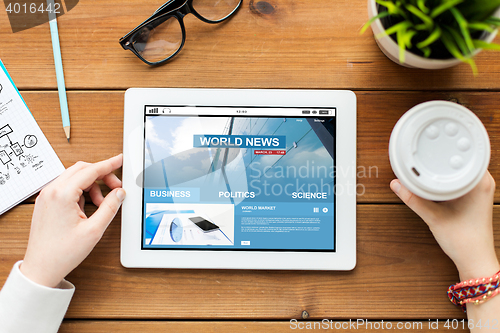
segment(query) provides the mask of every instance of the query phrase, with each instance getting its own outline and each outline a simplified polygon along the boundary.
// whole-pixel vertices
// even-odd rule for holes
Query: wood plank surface
[[[232,321],[214,321],[192,322],[166,321],[157,322],[147,321],[138,322],[136,321],[84,321],[66,320],[58,333],[77,333],[142,332],[156,332],[197,333],[201,332],[208,333],[242,332],[263,333],[267,333],[271,332],[276,333],[300,331],[315,332],[332,332],[340,330],[347,333],[352,332],[379,332],[384,329],[392,329],[396,330],[399,327],[407,333],[412,333],[429,331],[432,327],[432,332],[451,332],[446,326],[446,321],[438,321],[436,327],[434,320],[430,325],[429,321],[360,321],[354,320],[350,321],[333,321],[328,323],[320,321],[303,321],[295,323],[290,323],[290,321],[268,322],[244,321],[240,322]],[[461,327],[467,324],[451,320],[451,325],[458,325],[458,328],[451,331],[455,332],[469,332]]]
[[[361,89],[378,90],[441,90],[500,89],[500,70],[499,53],[483,52],[476,58],[480,74],[475,78],[467,65],[436,71],[427,71],[404,68],[387,59],[378,48],[370,30],[360,36],[359,31],[368,18],[366,0],[343,0],[329,1],[299,0],[244,0],[240,11],[226,24],[211,25],[201,22],[192,15],[185,17],[187,36],[185,47],[173,61],[161,67],[151,68],[143,63],[130,52],[122,49],[118,40],[152,14],[165,0],[141,2],[132,0],[81,0],[76,7],[58,19],[61,49],[67,89],[125,89],[131,87],[227,87]],[[5,11],[0,17],[1,57],[20,89],[57,89],[48,23],[13,34]]]
[[[307,311],[310,319],[319,320],[326,318],[344,320],[361,318],[377,320],[464,318],[464,314],[447,299],[446,288],[459,279],[453,264],[441,250],[425,224],[404,205],[357,205],[357,266],[353,271],[343,272],[313,271],[285,271],[126,269],[120,265],[120,217],[114,220],[95,249],[85,261],[67,277],[76,285],[76,291],[66,318],[137,319],[227,319],[278,320],[301,319],[303,311]],[[13,264],[23,257],[29,233],[30,220],[33,205],[25,204],[11,210],[0,218],[0,286],[4,282]],[[497,253],[500,254],[500,206],[496,206],[494,212],[494,225]]]
[[[500,94],[491,92],[380,92],[360,91],[356,93],[358,102],[357,113],[358,120],[357,125],[357,166],[353,166],[348,170],[337,171],[348,173],[356,172],[358,179],[357,187],[345,190],[357,191],[359,203],[396,203],[400,201],[387,186],[394,177],[389,163],[388,148],[390,134],[399,117],[415,105],[429,100],[440,99],[457,101],[474,111],[482,121],[489,132],[492,150],[490,170],[495,179],[500,180],[499,152],[500,148],[500,125],[499,120]],[[107,158],[122,152],[123,120],[123,91],[106,92],[86,91],[77,91],[68,93],[69,107],[71,111],[72,135],[70,145],[65,139],[61,123],[57,92],[28,92],[22,93],[35,118],[66,167],[70,166],[79,160],[94,162]],[[500,189],[496,189],[496,203],[500,202]]]
[[[306,312],[309,321],[363,319],[373,321],[416,321],[424,326],[407,332],[428,331],[428,319],[440,319],[439,331],[450,331],[442,325],[447,318],[464,319],[465,315],[448,301],[445,291],[449,285],[458,281],[457,269],[439,247],[425,224],[390,191],[388,184],[394,176],[390,167],[387,149],[392,128],[403,113],[418,103],[437,99],[457,101],[474,111],[486,126],[490,136],[492,151],[490,170],[495,179],[500,180],[499,151],[500,53],[482,52],[476,58],[480,75],[473,76],[469,67],[463,64],[450,69],[431,71],[404,68],[387,59],[378,48],[370,30],[360,36],[359,31],[367,19],[367,0],[244,0],[240,11],[227,23],[212,25],[203,23],[190,14],[184,18],[187,35],[185,47],[174,60],[163,66],[149,67],[119,45],[118,40],[155,11],[165,0],[140,2],[136,0],[80,0],[75,8],[58,18],[59,32],[71,120],[71,143],[66,142],[62,128],[49,27],[48,23],[13,34],[6,12],[0,13],[0,57],[16,83],[38,123],[66,167],[80,160],[95,162],[122,152],[123,114],[123,93],[128,87],[171,87],[349,89],[356,91],[358,102],[357,165],[341,172],[356,172],[358,197],[357,218],[357,267],[350,272],[140,269],[127,269],[120,265],[120,216],[116,217],[93,252],[68,278],[77,289],[60,332],[280,332],[291,331],[289,319],[301,320]],[[14,262],[23,258],[27,244],[34,197],[0,216],[0,287],[4,282]],[[494,228],[497,256],[500,252],[500,208],[494,206]],[[342,331],[381,331],[364,327]],[[496,189],[495,202],[500,204],[500,189]],[[96,209],[89,205],[86,212],[90,214]]]

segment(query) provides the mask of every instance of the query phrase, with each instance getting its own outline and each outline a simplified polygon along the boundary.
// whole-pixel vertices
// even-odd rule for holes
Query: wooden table
[[[428,328],[429,320],[440,319],[441,331],[446,318],[464,319],[464,313],[449,303],[445,292],[447,287],[458,280],[456,269],[437,244],[425,224],[390,191],[388,184],[393,177],[387,154],[390,131],[403,112],[421,102],[437,99],[452,100],[467,106],[479,116],[489,131],[492,147],[490,170],[495,178],[500,179],[499,161],[500,53],[483,52],[476,58],[480,74],[474,78],[468,65],[437,71],[413,70],[394,64],[381,53],[370,31],[360,36],[359,31],[367,19],[366,0],[244,0],[241,10],[227,24],[213,25],[205,24],[190,15],[186,17],[187,39],[185,47],[175,60],[161,67],[151,68],[139,61],[132,53],[121,49],[118,40],[155,10],[163,2],[131,0],[82,0],[74,9],[59,18],[59,28],[72,128],[70,145],[65,139],[61,123],[49,28],[48,23],[20,32],[12,33],[6,13],[0,13],[0,55],[37,121],[66,167],[80,160],[99,161],[122,151],[123,93],[129,87],[301,88],[354,90],[358,98],[358,145],[357,268],[348,272],[124,269],[119,262],[120,218],[116,217],[95,250],[68,278],[78,287],[60,332],[283,332],[291,330],[290,319],[347,321],[360,319],[389,322],[396,328],[397,322],[423,324],[422,329],[415,326],[409,332]],[[0,217],[0,286],[4,282],[13,264],[23,258],[28,239],[33,203],[32,198]],[[495,230],[497,253],[500,253],[500,206],[495,206]],[[365,325],[359,327],[361,331],[378,331]],[[496,202],[500,202],[500,194],[497,190]],[[356,330],[351,325],[346,331]]]

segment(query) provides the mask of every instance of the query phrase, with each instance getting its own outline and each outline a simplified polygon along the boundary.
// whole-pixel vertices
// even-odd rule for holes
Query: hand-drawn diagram
[[[9,101],[5,103],[0,101],[0,115],[1,115],[8,110],[8,104],[12,103],[13,100],[11,98]]]
[[[32,149],[38,142],[36,135],[26,135],[22,143],[12,141],[10,138],[14,136],[14,132],[9,124],[8,124],[0,128],[0,185],[3,185],[11,179],[11,174],[21,174],[22,170],[30,164],[35,171],[42,167],[43,161],[37,162],[38,156],[31,153],[27,153],[27,149]]]

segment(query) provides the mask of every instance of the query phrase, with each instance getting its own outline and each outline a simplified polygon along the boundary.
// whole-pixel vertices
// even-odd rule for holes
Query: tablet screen
[[[144,171],[141,175],[143,196],[142,249],[151,249],[277,251],[335,251],[335,158],[336,108],[309,109],[265,107],[253,108],[146,105],[144,111]]]

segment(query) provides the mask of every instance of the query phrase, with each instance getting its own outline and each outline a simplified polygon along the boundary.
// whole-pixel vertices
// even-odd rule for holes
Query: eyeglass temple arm
[[[168,1],[162,5],[154,12],[152,16],[153,16],[159,12],[166,7],[173,3],[176,0],[170,0]]]

